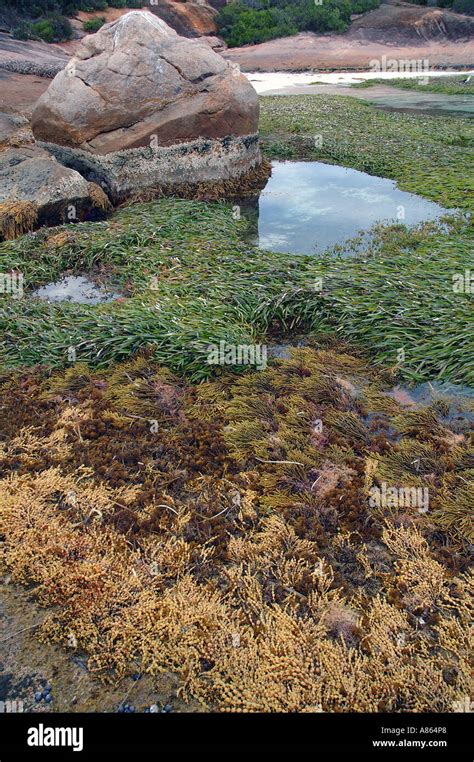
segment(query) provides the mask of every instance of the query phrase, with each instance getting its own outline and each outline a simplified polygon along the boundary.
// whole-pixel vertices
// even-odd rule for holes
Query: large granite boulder
[[[48,89],[39,99],[33,112],[32,123],[33,134],[39,140],[78,148],[100,154],[152,145],[166,146],[199,138],[222,138],[226,136],[242,136],[257,133],[259,111],[257,94],[246,78],[205,43],[181,37],[163,21],[147,11],[135,11],[125,15],[84,39],[72,60],[54,79]]]
[[[83,40],[75,56],[57,76],[37,103],[32,118],[33,133],[39,144],[66,166],[79,171],[87,180],[98,183],[114,202],[133,196],[173,194],[189,197],[212,197],[249,192],[265,183],[270,166],[262,160],[258,135],[259,98],[248,81],[233,64],[228,63],[204,42],[181,37],[163,21],[147,11],[135,11],[122,16]]]

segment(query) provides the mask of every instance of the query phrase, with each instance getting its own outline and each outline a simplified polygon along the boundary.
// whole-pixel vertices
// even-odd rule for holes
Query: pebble
[[[40,702],[42,700],[43,696],[42,692],[35,692],[34,697],[36,702]]]
[[[51,703],[53,700],[53,698],[51,694],[49,693],[45,696],[45,700],[47,703]]]
[[[162,712],[163,713],[169,713],[173,711],[173,709],[172,705],[168,704],[167,704],[163,707]]]
[[[158,713],[159,709],[157,705],[158,704],[152,704],[149,709],[150,713]]]
[[[124,704],[119,707],[118,711],[122,713],[134,713],[135,709],[134,705],[128,704]]]

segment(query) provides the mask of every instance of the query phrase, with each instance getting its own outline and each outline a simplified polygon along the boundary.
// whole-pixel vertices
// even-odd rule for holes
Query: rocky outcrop
[[[203,187],[209,195],[236,191],[239,184],[246,190],[253,183],[260,186],[268,174],[268,167],[262,163],[257,130],[259,111],[257,94],[246,78],[205,43],[181,37],[162,20],[144,10],[124,15],[83,40],[75,56],[55,78],[38,102],[33,112],[32,127],[35,139],[63,164],[80,172],[89,180],[99,183],[115,202],[131,195],[143,195],[149,188],[159,193],[203,196]]]
[[[205,2],[189,2],[186,0],[155,0],[149,7],[152,12],[164,21],[180,35],[187,37],[213,36],[217,35],[217,28],[215,20],[217,12],[211,5]]]
[[[110,205],[107,197],[100,188],[84,179],[78,172],[60,165],[49,153],[37,146],[24,146],[19,148],[9,148],[0,153],[0,218],[6,220],[15,213],[15,209],[22,210],[26,203],[36,211],[32,223],[45,224],[58,223],[93,218],[106,211]]]
[[[42,145],[64,165],[78,170],[83,176],[104,188],[114,203],[131,196],[142,198],[164,195],[174,195],[187,198],[217,198],[225,196],[244,195],[253,188],[261,188],[266,184],[270,171],[270,166],[262,161],[258,135],[237,138],[225,138],[217,140],[200,139],[167,147],[140,148],[101,155],[67,147],[43,143]]]
[[[436,8],[395,1],[392,4],[384,3],[377,9],[363,15],[352,23],[348,34],[351,38],[366,41],[386,42],[393,45],[409,42],[454,40],[458,41],[471,40],[474,36],[474,18],[456,13],[444,8]]]
[[[147,146],[154,142],[160,145],[170,145],[199,138],[216,138],[254,134],[258,128],[258,97],[248,80],[204,43],[179,37],[166,23],[146,11],[136,11],[123,16],[82,41],[76,55],[55,78],[34,109],[32,120],[33,134],[38,139],[103,154],[114,151]]]

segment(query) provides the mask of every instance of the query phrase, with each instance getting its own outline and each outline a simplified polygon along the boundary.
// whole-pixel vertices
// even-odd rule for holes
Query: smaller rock
[[[77,221],[102,215],[111,206],[108,198],[99,186],[84,179],[77,171],[64,167],[46,151],[36,146],[24,146],[17,148],[10,148],[0,153],[0,235],[7,239],[32,229],[35,225],[52,224]]]
[[[227,46],[225,42],[221,37],[215,36],[200,36],[200,42],[204,42],[208,44],[215,52],[220,53],[227,49]]]
[[[0,148],[10,145],[16,142],[17,137],[20,143],[20,140],[32,140],[31,132],[29,138],[25,130],[28,126],[27,120],[23,117],[0,112]]]
[[[155,0],[150,5],[149,10],[163,20],[180,35],[189,38],[200,38],[204,35],[213,35],[217,32],[216,20],[216,10],[204,0],[181,0],[177,2],[174,0]]]
[[[42,701],[43,696],[42,692],[38,692],[40,691],[36,692],[35,691],[34,697],[36,702],[38,703]]]

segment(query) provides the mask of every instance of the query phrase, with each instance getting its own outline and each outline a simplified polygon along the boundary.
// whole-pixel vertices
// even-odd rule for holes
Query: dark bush
[[[66,41],[72,38],[72,27],[70,22],[66,17],[59,15],[52,15],[33,23],[31,28],[34,35],[49,43],[54,42]]]
[[[17,39],[22,40],[26,40],[30,38],[32,33],[32,26],[30,22],[22,21],[10,29],[13,36]]]
[[[50,43],[54,42],[54,32],[53,27],[50,21],[46,19],[42,19],[32,25],[32,31],[33,35],[40,38],[44,41]]]
[[[454,0],[452,8],[453,11],[459,13],[474,16],[474,0]]]

